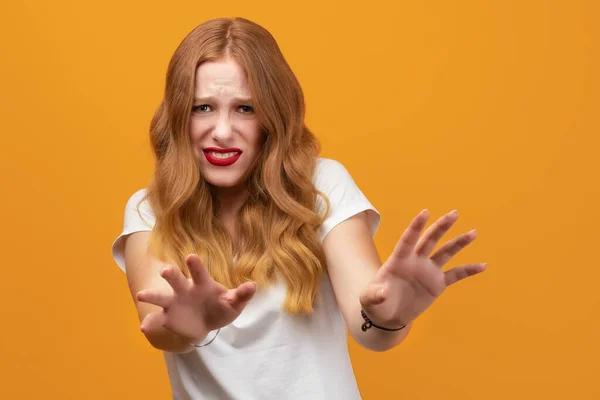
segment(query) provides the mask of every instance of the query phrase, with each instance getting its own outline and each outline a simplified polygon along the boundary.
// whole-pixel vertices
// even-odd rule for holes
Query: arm
[[[378,351],[390,349],[403,340],[410,327],[410,323],[421,314],[451,285],[466,278],[483,272],[486,268],[486,263],[468,264],[443,271],[444,264],[476,238],[475,230],[462,234],[447,242],[434,252],[437,243],[456,221],[458,213],[453,211],[441,217],[421,235],[429,217],[426,208],[416,216],[403,233],[389,258],[382,265],[368,229],[365,211],[356,215],[339,224],[324,238],[324,246],[333,287],[341,310],[353,336],[364,347]],[[380,331],[374,328],[363,332],[358,328],[361,323],[358,310],[362,306],[371,320],[381,326],[395,328],[407,324],[406,328],[396,332]]]
[[[172,262],[165,264],[146,254],[150,232],[140,232],[130,235],[125,244],[125,259],[127,275],[130,288],[142,324],[141,329],[151,344],[157,349],[175,353],[186,353],[196,349],[190,343],[200,342],[212,331],[224,327],[236,319],[254,295],[257,287],[256,283],[246,282],[233,289],[229,289],[212,279],[199,256],[191,253],[184,259],[192,278],[186,278],[179,268]]]
[[[140,322],[149,314],[154,312],[158,312],[163,309],[159,306],[138,300],[136,294],[145,289],[155,289],[167,293],[173,293],[173,289],[160,275],[160,271],[165,264],[151,256],[147,255],[147,249],[150,232],[144,231],[132,233],[125,239],[124,248],[127,280],[138,314]],[[149,331],[144,334],[152,346],[160,350],[176,353],[183,353],[188,352],[194,349],[183,337],[163,327],[154,327]]]
[[[382,265],[368,226],[366,210],[342,222],[332,229],[324,239],[323,244],[328,266],[328,271],[338,304],[352,337],[362,346],[373,351],[384,351],[392,348],[401,342],[407,335],[411,327],[410,323],[401,331],[392,332],[370,329],[362,333],[361,326],[364,321],[360,314],[361,305],[359,299],[364,290],[373,279],[376,272]]]

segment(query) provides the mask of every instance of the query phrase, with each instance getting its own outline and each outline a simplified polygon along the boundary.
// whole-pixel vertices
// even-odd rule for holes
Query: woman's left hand
[[[442,237],[458,218],[455,210],[441,217],[420,236],[428,218],[428,210],[423,210],[413,220],[401,237],[391,255],[378,271],[373,279],[360,295],[360,302],[368,317],[374,324],[388,328],[398,328],[412,321],[429,307],[449,285],[485,270],[486,264],[470,264],[453,268],[444,272],[441,268],[456,254],[475,239],[476,233],[474,229],[447,242],[430,257],[430,254]]]

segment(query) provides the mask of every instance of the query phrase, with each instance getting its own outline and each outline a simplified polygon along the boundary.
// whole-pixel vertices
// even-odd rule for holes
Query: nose
[[[233,127],[231,122],[230,117],[227,113],[223,113],[223,114],[219,116],[213,131],[212,136],[215,140],[221,143],[227,143],[233,139]]]

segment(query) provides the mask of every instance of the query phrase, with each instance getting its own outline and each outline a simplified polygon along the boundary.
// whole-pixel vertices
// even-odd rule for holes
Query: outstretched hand
[[[197,342],[201,340],[212,330],[220,328],[234,321],[239,315],[256,292],[257,283],[249,282],[243,283],[236,288],[229,290],[211,278],[198,255],[190,253],[185,260],[190,272],[191,279],[185,277],[179,269],[167,264],[160,272],[161,277],[167,281],[172,289],[169,293],[154,289],[146,289],[137,293],[136,297],[139,301],[153,304],[162,307],[162,311],[150,313],[142,321],[141,330],[145,333],[157,327],[163,327],[186,338],[190,342]]]
[[[475,239],[476,235],[475,229],[463,234],[447,242],[431,256],[430,254],[442,237],[456,221],[458,214],[455,210],[441,217],[420,236],[428,218],[428,210],[424,210],[416,216],[402,235],[389,258],[377,272],[373,279],[360,295],[360,302],[368,316],[375,324],[389,328],[398,328],[410,322],[427,309],[442,293],[447,287],[458,281],[484,271],[486,263],[470,264],[453,268],[444,272],[442,268],[451,258]]]

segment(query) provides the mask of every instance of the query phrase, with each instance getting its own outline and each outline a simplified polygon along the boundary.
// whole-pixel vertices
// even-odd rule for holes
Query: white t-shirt
[[[260,289],[235,321],[223,328],[210,345],[182,354],[163,352],[175,400],[217,399],[280,400],[361,399],[348,354],[347,341],[347,328],[337,304],[329,278],[325,273],[320,286],[318,299],[310,316],[294,316],[281,311],[281,304],[285,297],[286,289],[283,283]],[[316,188],[327,195],[331,204],[330,215],[319,228],[318,235],[321,242],[329,231],[339,223],[362,211],[367,210],[370,229],[374,237],[380,222],[380,214],[362,193],[344,166],[333,159],[317,158],[317,166],[313,179]],[[139,205],[146,224],[135,210],[146,190],[142,189],[134,194],[126,204],[123,232],[113,243],[112,255],[119,267],[125,272],[122,238],[134,232],[151,230],[156,220],[147,201]],[[316,207],[324,207],[324,201],[318,196]],[[206,340],[212,339],[215,333],[211,331]]]

